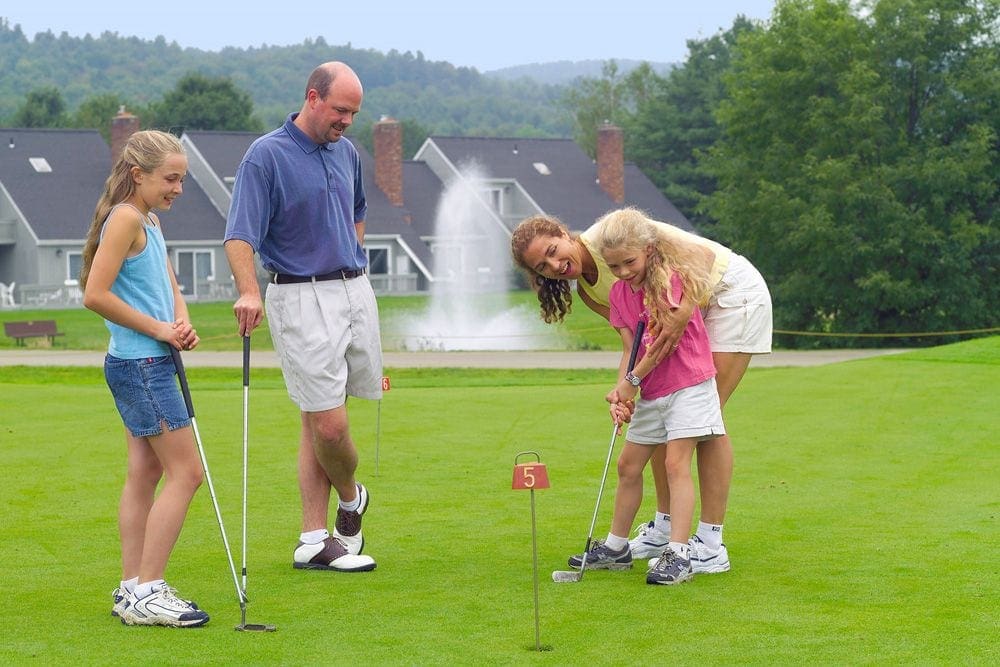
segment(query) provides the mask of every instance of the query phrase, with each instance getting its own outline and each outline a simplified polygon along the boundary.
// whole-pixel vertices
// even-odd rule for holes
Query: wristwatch
[[[634,375],[631,371],[627,371],[624,377],[624,379],[632,385],[632,386],[637,387],[641,385],[641,379]]]

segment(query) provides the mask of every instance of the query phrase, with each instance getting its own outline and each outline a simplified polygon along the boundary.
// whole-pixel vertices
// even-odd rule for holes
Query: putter
[[[205,480],[207,484],[217,519],[237,594],[239,601],[243,605],[243,596],[239,584],[231,551],[207,462],[196,419],[184,366],[179,352],[172,345],[168,345],[178,377],[187,411],[191,421],[205,476]]]
[[[586,567],[588,554],[592,543],[593,535],[610,463],[620,425],[616,423],[613,427],[608,452],[604,466],[594,511],[579,570],[565,571],[553,571],[552,576],[553,581],[557,583],[569,583],[578,582],[582,580]],[[626,371],[631,371],[634,367],[640,342],[645,328],[645,321],[638,320]]]
[[[246,623],[246,610],[249,599],[247,595],[247,489],[248,467],[248,436],[250,350],[250,336],[246,334],[243,338],[243,466],[242,489],[242,587],[240,593],[241,623],[234,628],[238,631],[251,632],[272,632],[276,630],[275,625],[251,623]]]

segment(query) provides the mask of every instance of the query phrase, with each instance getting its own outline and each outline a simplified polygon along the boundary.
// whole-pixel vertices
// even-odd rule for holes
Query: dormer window
[[[496,213],[503,213],[503,192],[501,188],[484,188],[480,191],[485,200],[492,208]]]

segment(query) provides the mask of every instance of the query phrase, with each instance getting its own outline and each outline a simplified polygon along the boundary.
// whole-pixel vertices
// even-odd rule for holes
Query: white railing
[[[36,284],[18,285],[14,299],[17,306],[28,308],[56,308],[77,307],[82,305],[82,293],[76,281],[67,281],[63,284]]]
[[[377,295],[404,294],[414,294],[417,290],[418,278],[417,274],[370,274],[369,279],[372,285],[373,290]]]
[[[77,307],[82,305],[82,293],[76,281],[69,280],[62,284],[18,284],[10,298],[0,301],[0,308],[58,308]],[[418,278],[417,274],[376,274],[368,276],[375,292],[380,295],[404,295],[417,293]],[[238,297],[234,282],[206,281],[198,282],[196,294],[186,294],[185,299],[193,302],[234,301]]]

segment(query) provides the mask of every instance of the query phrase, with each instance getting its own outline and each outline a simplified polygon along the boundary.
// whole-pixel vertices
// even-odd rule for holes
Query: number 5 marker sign
[[[538,590],[538,576],[536,530],[534,493],[535,489],[545,489],[550,487],[546,466],[541,462],[538,453],[533,451],[525,451],[516,455],[512,483],[512,490],[529,490],[531,501],[531,521],[534,591],[535,631],[535,650],[539,651],[543,650],[540,640]],[[534,456],[534,461],[522,463],[517,461],[523,456]]]

